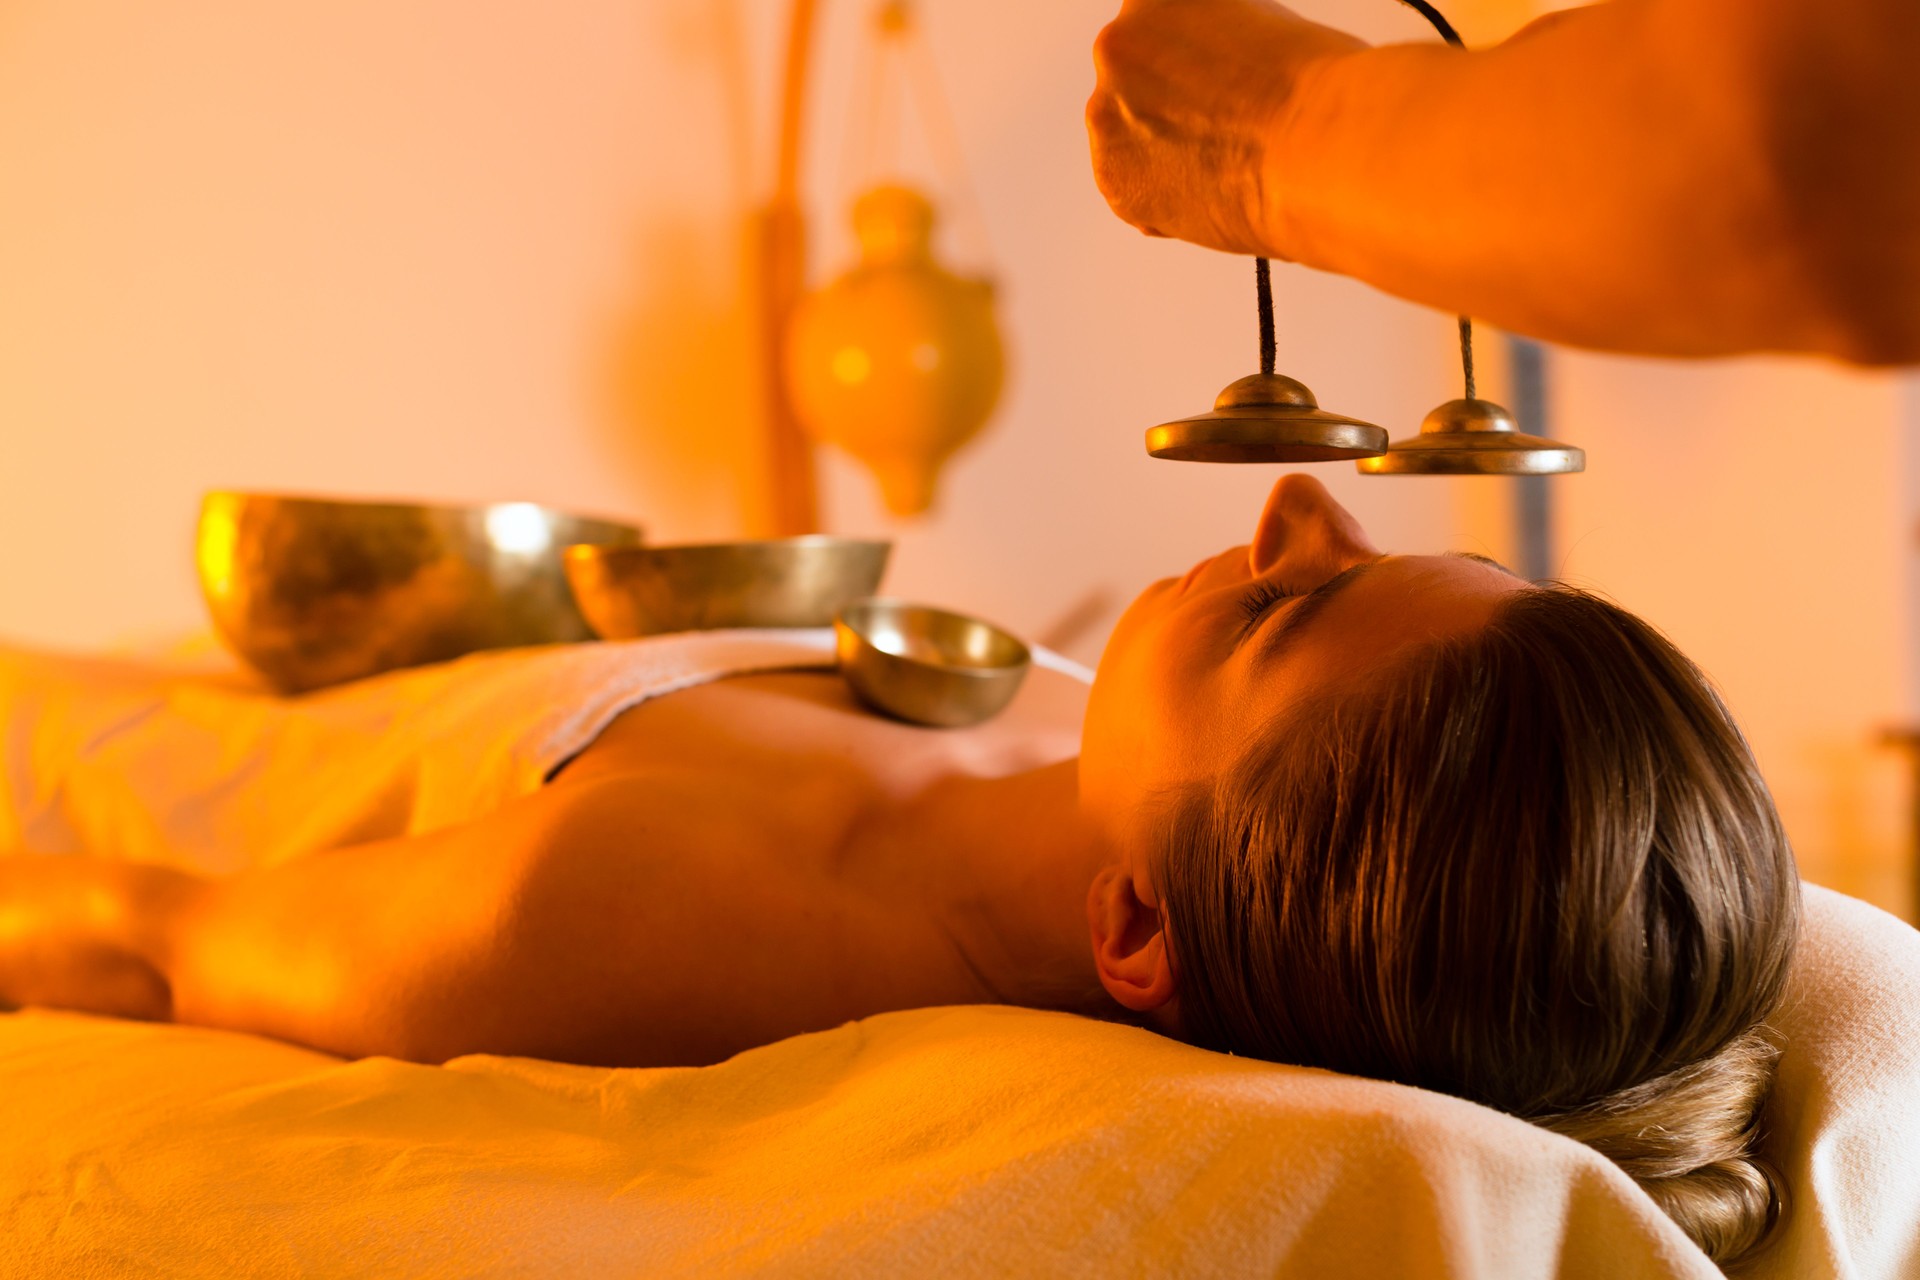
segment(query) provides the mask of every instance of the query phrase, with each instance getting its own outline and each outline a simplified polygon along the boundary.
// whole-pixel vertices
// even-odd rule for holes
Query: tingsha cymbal
[[[1585,450],[1545,438],[1520,433],[1512,415],[1499,404],[1475,398],[1449,400],[1428,413],[1417,436],[1394,442],[1384,453],[1357,461],[1359,472],[1376,475],[1538,475],[1582,472],[1585,467]]]
[[[1381,427],[1320,409],[1312,392],[1302,383],[1284,375],[1260,373],[1241,378],[1222,390],[1212,411],[1149,428],[1145,444],[1151,457],[1174,460],[1225,463],[1286,463],[1365,459],[1382,453],[1388,446],[1388,433]]]

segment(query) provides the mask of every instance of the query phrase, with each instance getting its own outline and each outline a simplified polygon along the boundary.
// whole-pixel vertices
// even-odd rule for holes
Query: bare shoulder
[[[736,784],[780,788],[786,783],[869,785],[894,796],[956,770],[977,773],[1013,772],[1075,755],[1088,687],[1072,677],[1037,668],[1005,711],[984,725],[958,730],[930,729],[893,720],[860,704],[832,672],[769,673],[729,678],[649,701],[625,712],[571,765],[563,777],[725,774]]]

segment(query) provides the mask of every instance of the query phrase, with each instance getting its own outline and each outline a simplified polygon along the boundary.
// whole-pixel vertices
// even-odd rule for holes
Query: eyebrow
[[[1280,658],[1285,650],[1297,644],[1302,629],[1330,604],[1339,592],[1388,557],[1382,556],[1350,567],[1326,581],[1284,611],[1279,624],[1260,640],[1255,656],[1255,662],[1268,663]],[[1510,577],[1519,577],[1496,559],[1479,553],[1464,551],[1449,551],[1442,554],[1450,558],[1463,559],[1484,565]]]
[[[1337,595],[1380,563],[1385,557],[1355,565],[1328,579],[1283,612],[1280,622],[1259,641],[1254,661],[1261,663],[1269,663],[1276,660],[1289,648],[1296,644],[1304,627],[1330,604]]]

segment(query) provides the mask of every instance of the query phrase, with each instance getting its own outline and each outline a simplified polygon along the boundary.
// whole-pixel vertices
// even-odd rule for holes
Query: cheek
[[[1191,668],[1197,647],[1190,636],[1183,644],[1177,615],[1136,607],[1118,625],[1101,660],[1089,702],[1082,743],[1081,772],[1082,797],[1090,806],[1115,816],[1131,813],[1143,800],[1178,782],[1184,773],[1198,700],[1204,697],[1201,680]]]
[[[1165,670],[1170,611],[1156,607],[1158,591],[1151,591],[1135,601],[1115,625],[1099,662],[1089,700],[1088,727],[1090,736],[1097,736],[1103,745],[1133,740],[1142,736],[1142,719],[1163,694],[1157,686]]]

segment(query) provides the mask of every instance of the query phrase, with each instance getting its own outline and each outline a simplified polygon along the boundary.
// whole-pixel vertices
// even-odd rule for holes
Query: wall
[[[1809,875],[1900,910],[1910,907],[1902,761],[1877,743],[1881,729],[1912,715],[1913,618],[1903,586],[1914,572],[1910,450],[1901,437],[1912,383],[1809,361],[1749,360],[1693,365],[1556,353],[1554,397],[1558,429],[1590,449],[1589,473],[1560,488],[1562,576],[1606,592],[1658,624],[1713,677],[1746,728]]]
[[[745,222],[767,166],[771,87],[785,5],[702,0],[478,7],[445,1],[273,8],[199,0],[144,14],[92,0],[16,0],[0,33],[0,280],[0,410],[9,454],[0,477],[0,545],[9,546],[0,633],[43,644],[94,645],[200,625],[187,548],[197,495],[210,485],[458,500],[521,497],[643,519],[663,540],[724,536],[749,525],[756,502],[753,374],[743,296]],[[1245,262],[1139,237],[1108,216],[1088,177],[1080,109],[1092,77],[1087,46],[1107,3],[935,5],[928,19],[994,248],[1014,369],[995,432],[955,467],[937,520],[898,528],[880,514],[864,475],[827,461],[831,525],[899,534],[897,585],[1040,629],[1094,587],[1117,595],[1242,535],[1271,476],[1156,467],[1138,449],[1147,424],[1198,408],[1254,361],[1250,273]],[[1282,272],[1286,354],[1329,402],[1383,422],[1412,424],[1448,378],[1447,321],[1340,280]],[[827,2],[810,170],[823,267],[844,257],[835,182],[863,7]],[[1444,485],[1363,500],[1396,543],[1446,543],[1454,497]]]
[[[785,6],[775,0],[584,0],[557,6],[358,1],[290,7],[196,0],[144,11],[95,0],[8,0],[0,25],[0,636],[83,648],[176,634],[202,626],[188,551],[198,493],[216,486],[457,500],[525,498],[643,520],[662,541],[750,531],[758,498],[745,224],[767,175],[772,83]],[[1139,449],[1144,426],[1197,409],[1254,362],[1250,272],[1246,262],[1139,237],[1110,218],[1088,178],[1080,111],[1092,78],[1088,44],[1114,0],[928,0],[922,5],[992,249],[1014,364],[992,432],[953,466],[935,519],[902,526],[884,517],[865,475],[829,457],[822,477],[831,527],[898,537],[894,590],[977,610],[1038,636],[1078,611],[1092,622],[1069,647],[1086,657],[1134,587],[1244,536],[1272,474],[1152,463]],[[1899,392],[1891,380],[1798,363],[1750,362],[1695,368],[1579,356],[1559,362],[1553,402],[1564,434],[1593,451],[1594,472],[1558,487],[1568,572],[1645,611],[1700,656],[1744,714],[1813,873],[1892,901],[1899,834],[1897,774],[1868,744],[1873,726],[1900,712],[1914,624],[1899,602],[1911,546],[1897,473]],[[1406,434],[1454,385],[1451,321],[1340,280],[1286,267],[1278,271],[1282,363],[1335,407]],[[1320,469],[1390,548],[1507,550],[1497,481],[1377,481]],[[865,5],[826,0],[808,171],[820,268],[844,262],[848,119]],[[1306,7],[1373,40],[1422,38],[1423,24],[1398,5]],[[1514,0],[1485,0],[1458,13],[1471,38],[1490,39],[1526,16]],[[1818,443],[1791,451],[1756,442],[1807,433]]]

